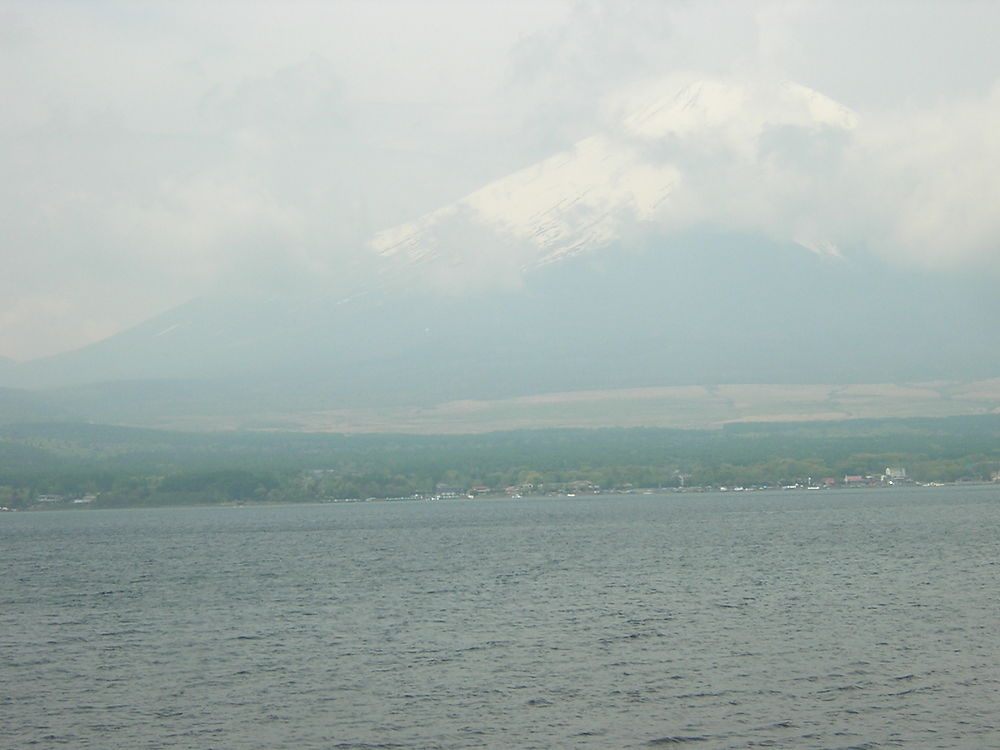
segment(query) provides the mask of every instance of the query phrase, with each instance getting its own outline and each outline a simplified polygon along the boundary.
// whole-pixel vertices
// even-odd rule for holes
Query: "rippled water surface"
[[[4,746],[98,748],[555,748],[586,747],[999,748],[1000,671],[1000,487],[644,496],[3,514],[0,518],[0,728]]]

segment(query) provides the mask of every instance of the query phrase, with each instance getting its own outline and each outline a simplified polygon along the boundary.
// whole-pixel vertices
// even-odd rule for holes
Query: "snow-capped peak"
[[[621,119],[625,132],[645,138],[687,137],[713,131],[727,131],[744,134],[758,134],[769,125],[808,127],[827,127],[850,130],[857,126],[857,117],[855,113],[831,99],[805,86],[787,81],[775,86],[732,82],[715,79],[702,79],[686,83],[681,79],[667,84],[647,85],[632,93],[624,106],[631,110]]]
[[[689,81],[674,79],[631,92],[619,107],[622,113],[601,132],[578,142],[571,148],[491,183],[452,204],[410,222],[376,233],[369,246],[381,256],[409,263],[439,259],[460,265],[476,252],[503,252],[520,270],[610,245],[636,223],[655,222],[671,226],[706,220],[689,195],[677,200],[688,178],[685,151],[710,151],[715,161],[691,172],[697,182],[729,182],[725,166],[736,162],[753,167],[760,159],[762,134],[776,127],[791,128],[852,130],[858,121],[853,112],[819,93],[793,82],[769,87],[710,79]],[[837,254],[836,247],[826,239],[809,240],[805,245],[815,252]]]

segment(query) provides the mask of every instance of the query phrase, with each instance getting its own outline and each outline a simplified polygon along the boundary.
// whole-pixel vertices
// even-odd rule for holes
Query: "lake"
[[[252,749],[403,748],[749,748],[1000,748],[996,698],[1000,691],[1000,486],[859,490],[648,495],[0,514],[0,729],[9,747]]]

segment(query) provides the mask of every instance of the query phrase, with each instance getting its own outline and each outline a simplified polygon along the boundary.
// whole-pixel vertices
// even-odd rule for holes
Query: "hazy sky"
[[[0,1],[0,160],[4,177],[0,201],[0,355],[25,360],[87,344],[199,294],[222,289],[264,291],[293,287],[301,281],[353,283],[372,271],[371,238],[599,133],[612,131],[635,98],[691,80],[714,80],[730,112],[725,122],[686,134],[681,144],[685,192],[678,194],[668,231],[680,212],[696,221],[840,248],[864,247],[893,261],[939,273],[1000,274],[1000,44],[1000,2],[710,2],[375,0],[316,2]],[[787,129],[768,92],[791,80],[842,106],[851,119],[845,128]]]

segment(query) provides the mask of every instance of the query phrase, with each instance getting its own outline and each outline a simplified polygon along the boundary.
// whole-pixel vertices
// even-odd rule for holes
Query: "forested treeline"
[[[31,424],[0,427],[0,506],[23,508],[38,505],[38,497],[48,497],[54,504],[87,497],[92,507],[240,502],[293,502],[376,497],[400,497],[523,487],[527,491],[558,491],[576,487],[619,489],[631,487],[774,486],[881,473],[887,466],[905,466],[908,477],[922,482],[989,481],[1000,468],[1000,415],[978,417],[824,423],[736,425],[714,431],[647,429],[541,430],[452,436],[350,435],[287,433],[179,433],[84,424]]]

